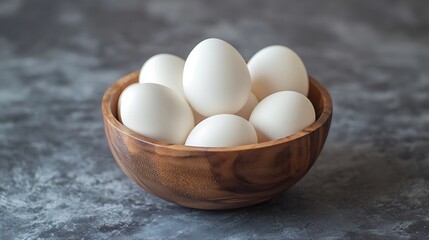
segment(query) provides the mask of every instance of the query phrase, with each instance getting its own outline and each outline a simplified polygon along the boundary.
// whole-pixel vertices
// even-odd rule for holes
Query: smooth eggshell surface
[[[182,80],[183,72],[185,61],[181,58],[174,55],[168,54],[158,54],[148,59],[144,64],[141,69],[139,77],[139,83],[155,83],[163,85],[172,89],[176,91],[184,97],[183,84]]]
[[[243,108],[238,112],[235,115],[242,117],[247,120],[248,120],[253,110],[258,103],[258,101],[254,94],[252,93],[250,93],[246,102]]]
[[[190,53],[185,63],[183,74],[183,84],[185,95],[189,103],[196,111],[205,116],[210,116],[218,114],[233,114],[239,111],[244,105],[250,92],[251,84],[250,75],[244,60],[238,52],[229,44],[223,40],[212,38],[200,42]]]
[[[299,93],[291,91],[282,91],[273,94],[265,98],[256,106],[251,115],[249,121],[254,127],[258,135],[258,141],[263,142],[289,136],[302,130],[312,124],[315,120],[315,111],[313,106],[309,99],[303,95]]]
[[[201,122],[192,130],[187,139],[185,145],[203,147],[228,147],[244,145],[257,143],[257,135],[254,128],[248,121],[241,117],[229,114],[220,114],[207,118]]]
[[[127,91],[129,91],[127,90],[134,88],[131,86],[136,85],[140,84],[138,83],[134,83],[130,85],[125,88],[122,92],[118,100],[117,109],[118,120],[121,122],[122,122],[121,113],[121,109],[122,97],[123,99],[122,95],[128,95],[124,93]]]
[[[252,83],[252,91],[259,100],[261,100],[270,95],[276,92],[283,91],[296,91],[306,96],[308,94],[309,86],[309,82],[306,69],[300,57],[292,50],[283,46],[276,45],[264,48],[257,52],[248,62],[248,68],[251,75]]]
[[[132,130],[145,136],[162,141],[175,144],[184,144],[187,136],[194,126],[194,122],[192,110],[184,98],[175,91],[162,85],[153,83],[132,84],[120,95],[120,103],[121,119],[123,124]]]

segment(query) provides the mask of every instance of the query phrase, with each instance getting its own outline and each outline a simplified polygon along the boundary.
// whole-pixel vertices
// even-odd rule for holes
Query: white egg
[[[162,141],[175,144],[184,144],[189,133],[194,126],[194,122],[192,110],[184,98],[175,91],[162,85],[153,83],[145,83],[141,84],[136,84],[132,85],[122,92],[120,99],[120,107],[122,123],[132,130],[145,136]]]
[[[270,95],[276,92],[283,91],[296,91],[306,96],[308,94],[309,82],[306,69],[300,57],[292,50],[283,46],[276,45],[264,48],[257,52],[248,62],[248,68],[251,75],[252,83],[252,91],[259,100],[261,100]]]
[[[254,127],[258,135],[258,141],[262,142],[289,136],[302,130],[312,124],[315,120],[315,111],[313,106],[309,99],[303,95],[299,93],[291,91],[282,91],[273,94],[265,98],[256,106],[251,115],[249,121]]]
[[[139,79],[139,83],[155,83],[163,85],[177,91],[180,95],[184,96],[182,77],[183,75],[183,70],[185,62],[182,58],[169,54],[157,54],[146,61],[142,67],[140,72]]]
[[[250,75],[245,62],[241,55],[228,43],[219,39],[212,38],[203,41],[196,46],[190,53],[185,63],[183,74],[183,84],[185,95],[189,103],[196,111],[205,116],[227,113],[233,114],[239,111],[245,104],[250,92],[251,84]]]
[[[254,94],[252,93],[250,93],[246,102],[243,108],[238,112],[235,115],[242,117],[248,120],[253,110],[258,103],[258,101]]]
[[[119,97],[117,105],[117,113],[118,119],[121,123],[122,122],[121,113],[121,109],[122,97],[123,99],[122,95],[128,95],[124,93],[133,87],[131,86],[136,85],[140,84],[138,83],[134,83],[130,85],[124,89]]]
[[[227,114],[222,114],[216,115],[207,118],[201,122],[192,130],[187,139],[185,145],[191,146],[208,147],[230,147],[257,143],[257,135],[252,125],[245,119],[235,115]]]

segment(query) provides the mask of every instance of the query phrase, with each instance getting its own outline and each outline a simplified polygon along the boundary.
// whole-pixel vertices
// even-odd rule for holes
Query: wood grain
[[[314,163],[322,149],[329,131],[332,114],[332,100],[326,89],[317,81],[309,76],[310,83],[309,98],[315,107],[317,119],[315,123],[300,132],[288,137],[263,143],[227,148],[200,148],[169,144],[148,138],[132,131],[120,123],[117,119],[117,101],[120,94],[125,87],[138,81],[138,72],[134,72],[120,79],[109,88],[104,95],[102,102],[102,109],[106,136],[110,148],[115,159],[125,174],[141,187],[147,191],[161,198],[187,207],[203,209],[227,209],[248,206],[268,200],[291,187],[304,176]]]

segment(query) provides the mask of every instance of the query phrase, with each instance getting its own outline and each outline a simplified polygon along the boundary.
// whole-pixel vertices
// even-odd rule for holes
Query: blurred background
[[[109,238],[184,239],[202,238],[243,239],[422,239],[429,237],[429,110],[429,1],[344,1],[340,0],[272,1],[124,1],[0,0],[0,239],[66,238],[99,239]],[[334,116],[330,133],[323,152],[312,169],[295,187],[269,202],[252,207],[233,211],[210,212],[187,209],[171,204],[145,193],[122,173],[110,153],[104,135],[100,108],[103,92],[119,77],[140,68],[146,59],[158,53],[172,53],[184,58],[197,43],[208,37],[222,38],[235,46],[246,59],[265,46],[279,44],[292,48],[301,56],[310,75],[321,81],[329,90],[334,100]]]

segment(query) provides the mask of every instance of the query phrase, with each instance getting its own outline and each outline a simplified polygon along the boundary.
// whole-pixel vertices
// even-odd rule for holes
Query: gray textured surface
[[[423,239],[429,237],[429,1],[273,1],[182,1],[37,1],[1,0],[0,8],[0,239],[68,238],[97,239],[141,238],[148,239],[311,239]],[[101,97],[106,88],[120,76],[138,68],[151,55],[166,51],[184,57],[196,43],[205,38],[214,36],[230,41],[247,58],[262,47],[273,44],[284,44],[294,49],[302,56],[310,73],[325,84],[333,96],[335,113],[330,134],[324,150],[313,168],[295,187],[269,202],[240,210],[213,212],[186,209],[151,196],[132,183],[119,169],[109,151],[104,136],[100,110]]]

